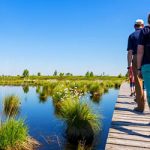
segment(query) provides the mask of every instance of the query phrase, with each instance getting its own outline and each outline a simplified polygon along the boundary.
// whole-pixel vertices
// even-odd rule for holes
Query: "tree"
[[[57,76],[58,72],[57,74],[57,70],[55,70],[53,76]]]
[[[36,74],[39,76],[41,76],[41,73],[39,72]]]
[[[28,77],[29,76],[29,72],[26,68],[23,72],[23,77]]]
[[[121,72],[118,76],[118,78],[121,78],[122,76]]]
[[[91,76],[90,75],[89,71],[87,71],[85,75],[87,77]]]
[[[66,73],[66,76],[74,76],[70,73]]]
[[[60,73],[59,76],[62,77],[64,76],[64,73]]]
[[[93,77],[94,76],[93,72],[90,72],[90,77]]]

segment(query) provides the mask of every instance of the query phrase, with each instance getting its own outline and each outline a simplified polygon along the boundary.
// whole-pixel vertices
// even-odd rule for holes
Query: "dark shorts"
[[[134,82],[130,82],[130,87],[134,87],[135,85],[135,83]]]

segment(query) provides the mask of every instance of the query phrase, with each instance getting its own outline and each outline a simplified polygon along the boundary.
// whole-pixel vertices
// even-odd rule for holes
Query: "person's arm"
[[[133,41],[131,37],[131,34],[128,39],[128,43],[127,50],[128,51],[127,56],[127,60],[128,68],[127,66],[128,70],[130,68],[132,64],[133,54]]]
[[[138,76],[142,78],[141,68],[142,64],[142,63],[144,52],[145,38],[144,39],[143,29],[140,33],[138,42],[137,53],[137,62]]]
[[[132,49],[128,50],[127,59],[128,63],[128,67],[130,67],[131,66],[133,57],[132,50],[130,50]]]
[[[143,58],[144,50],[144,46],[142,45],[138,45],[137,56],[137,67],[139,71],[141,68]]]

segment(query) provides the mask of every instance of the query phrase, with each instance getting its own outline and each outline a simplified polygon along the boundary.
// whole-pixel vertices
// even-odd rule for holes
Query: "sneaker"
[[[131,93],[130,96],[134,96],[134,93]]]
[[[138,112],[143,113],[144,110],[140,110],[137,106],[135,109],[134,107],[134,111]]]

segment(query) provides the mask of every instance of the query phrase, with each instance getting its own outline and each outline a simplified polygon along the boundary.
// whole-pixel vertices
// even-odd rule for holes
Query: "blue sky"
[[[7,75],[13,75],[22,74],[22,72],[25,68],[29,69],[31,74],[37,74],[37,72],[41,72],[43,74],[53,74],[55,69],[59,72],[70,72],[76,75],[84,75],[87,70],[92,71],[96,74],[100,74],[103,72],[110,75],[118,75],[119,73],[126,74],[126,55],[127,39],[129,34],[134,31],[133,27],[135,19],[142,18],[147,24],[147,15],[150,11],[150,1],[148,0],[92,0],[12,0],[0,0],[0,75],[4,74]]]

